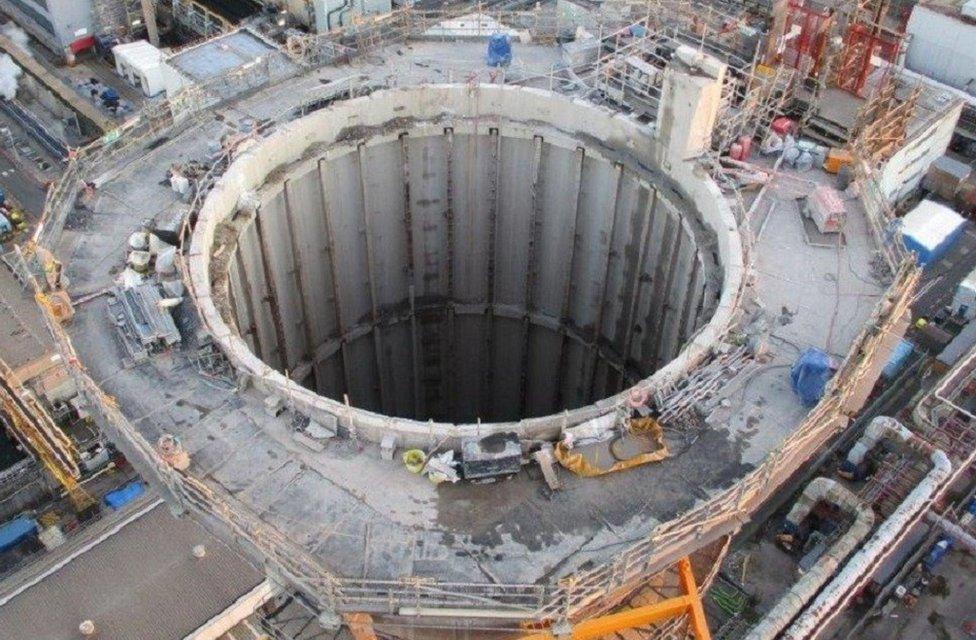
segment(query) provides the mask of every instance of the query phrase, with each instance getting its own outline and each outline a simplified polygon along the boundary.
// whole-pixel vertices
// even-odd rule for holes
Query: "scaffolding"
[[[168,4],[172,17],[177,24],[191,31],[196,35],[202,38],[209,39],[230,31],[234,28],[233,24],[222,16],[214,12],[204,5],[194,0],[169,0]]]
[[[76,509],[80,511],[93,504],[93,500],[78,482],[81,476],[77,449],[71,440],[54,421],[39,400],[19,381],[6,363],[0,360],[0,406],[5,417],[4,421],[14,437],[33,453],[53,478],[61,485]]]
[[[895,77],[888,73],[872,97],[863,104],[852,131],[851,149],[854,155],[873,166],[879,166],[890,158],[905,143],[910,123],[915,115],[922,88],[917,84],[910,89],[907,96],[902,97],[898,95],[898,85]]]
[[[833,84],[839,88],[858,97],[864,97],[869,77],[877,59],[884,60],[892,66],[898,63],[905,36],[902,32],[883,24],[887,0],[859,0],[847,18],[847,25],[838,62],[834,70]]]
[[[92,5],[93,18],[99,33],[110,34],[123,41],[131,40],[136,34],[146,28],[151,28],[155,26],[155,15],[147,16],[145,12],[147,4],[150,11],[154,11],[153,4],[144,2],[144,0],[95,0]]]

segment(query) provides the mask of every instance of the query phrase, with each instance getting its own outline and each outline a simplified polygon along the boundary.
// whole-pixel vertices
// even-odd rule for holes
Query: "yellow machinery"
[[[78,482],[81,474],[75,445],[53,420],[47,411],[30,392],[15,377],[8,365],[0,359],[0,404],[16,437],[30,449],[54,478],[61,484],[77,511],[81,511],[92,504],[93,500]]]

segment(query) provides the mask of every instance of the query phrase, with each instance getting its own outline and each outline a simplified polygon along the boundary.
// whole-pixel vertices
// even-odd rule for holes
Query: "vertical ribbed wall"
[[[398,416],[451,421],[504,421],[578,407],[621,390],[625,384],[646,376],[677,354],[688,337],[708,319],[717,292],[710,276],[718,268],[696,229],[660,192],[634,172],[584,149],[557,145],[539,136],[457,133],[448,129],[398,135],[333,149],[317,159],[303,162],[264,186],[258,215],[244,225],[230,270],[231,302],[238,330],[259,357],[319,392],[340,399],[347,393],[352,405]]]

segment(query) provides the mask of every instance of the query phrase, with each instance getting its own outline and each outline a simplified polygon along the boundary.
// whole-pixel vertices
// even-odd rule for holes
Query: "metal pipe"
[[[926,515],[926,519],[937,526],[956,541],[960,543],[972,553],[976,553],[976,538],[967,531],[959,524],[933,511],[929,511]]]
[[[845,566],[834,580],[830,582],[783,636],[784,640],[812,640],[823,630],[826,625],[847,603],[892,552],[906,531],[913,526],[929,507],[933,499],[952,475],[952,465],[945,453],[939,449],[931,453],[933,468],[922,481]]]
[[[871,450],[882,440],[888,438],[896,439],[906,442],[914,438],[914,434],[897,420],[886,416],[877,416],[869,423],[860,439],[852,446],[847,457],[847,461],[854,465],[860,464]]]
[[[869,534],[874,524],[874,514],[872,509],[851,492],[832,479],[818,477],[808,485],[787,517],[787,521],[797,525],[807,516],[817,502],[824,500],[831,502],[855,514],[855,521],[844,535],[823,554],[816,563],[777,603],[748,635],[746,640],[771,640],[779,634],[828,580],[840,564]]]
[[[406,617],[437,617],[460,618],[482,618],[524,620],[532,614],[525,611],[484,608],[453,608],[431,607],[399,607],[398,615]]]
[[[343,0],[341,4],[335,8],[327,12],[326,17],[326,30],[331,32],[332,28],[332,15],[343,10],[348,6],[350,0]],[[341,15],[340,18],[340,22],[338,26],[341,28]]]

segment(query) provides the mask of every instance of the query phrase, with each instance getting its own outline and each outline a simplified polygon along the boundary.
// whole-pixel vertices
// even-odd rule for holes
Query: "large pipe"
[[[950,478],[952,466],[946,454],[940,450],[934,450],[931,455],[933,467],[922,481],[847,564],[785,633],[784,640],[813,640],[828,623],[862,587],[894,549],[907,530],[914,525],[929,507],[933,498]]]
[[[809,483],[785,520],[797,527],[819,501],[829,501],[855,514],[855,520],[846,533],[821,556],[813,567],[803,575],[752,630],[745,640],[772,640],[780,633],[829,579],[843,560],[856,548],[870,532],[874,524],[874,514],[870,507],[836,481],[819,476]]]
[[[877,416],[868,424],[862,437],[851,447],[846,461],[855,466],[861,463],[870,451],[883,439],[896,439],[906,442],[914,438],[914,434],[896,419],[885,416]]]
[[[926,519],[942,529],[947,534],[965,547],[972,553],[976,554],[976,538],[963,528],[963,527],[947,518],[930,510],[926,515]]]

